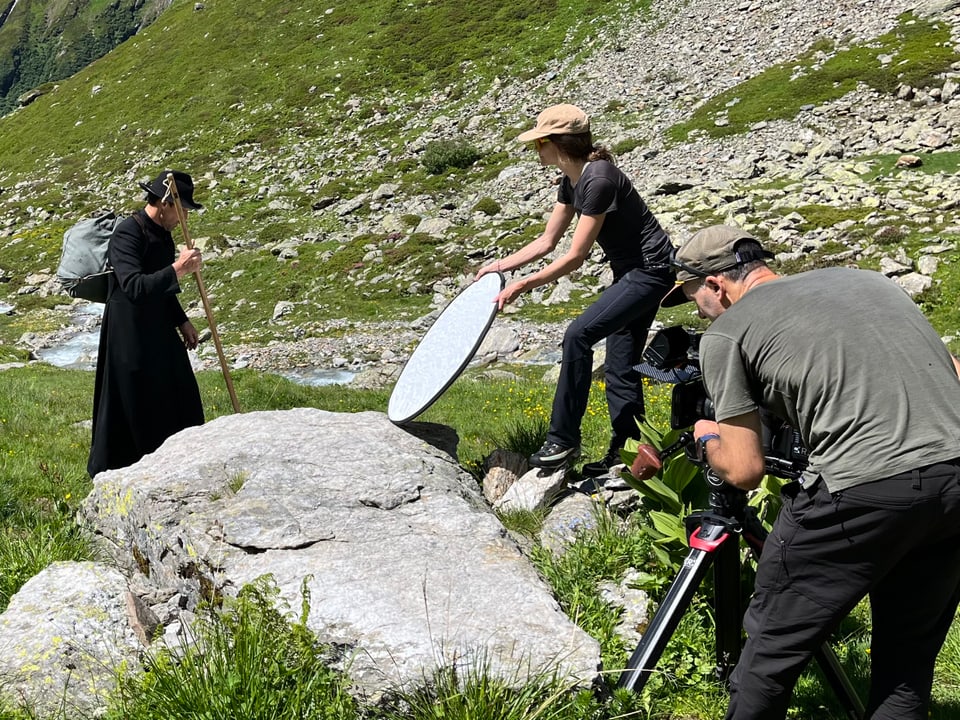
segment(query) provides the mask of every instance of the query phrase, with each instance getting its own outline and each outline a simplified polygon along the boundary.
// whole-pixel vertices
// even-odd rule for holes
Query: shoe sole
[[[556,469],[569,464],[580,457],[580,453],[571,453],[558,459],[551,458],[547,459],[542,458],[535,461],[533,458],[528,458],[528,464],[534,467],[545,469]]]

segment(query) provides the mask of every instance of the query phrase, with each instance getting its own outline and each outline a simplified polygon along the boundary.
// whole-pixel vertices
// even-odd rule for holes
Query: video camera
[[[652,379],[673,384],[670,425],[672,429],[679,430],[690,427],[699,419],[715,420],[713,403],[706,393],[699,362],[699,346],[701,334],[676,325],[658,331],[650,341],[642,356],[643,362],[635,367],[641,374]],[[807,466],[808,453],[797,430],[762,408],[760,410],[766,471],[774,476],[792,479],[799,477]],[[689,459],[702,464],[703,460],[694,456],[689,446],[686,450]]]

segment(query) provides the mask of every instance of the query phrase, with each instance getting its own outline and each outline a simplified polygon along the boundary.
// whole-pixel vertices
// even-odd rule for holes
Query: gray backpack
[[[85,219],[68,228],[64,234],[61,259],[57,271],[58,278],[63,288],[71,297],[80,298],[101,303],[106,302],[108,289],[108,277],[113,272],[108,263],[108,244],[116,226],[123,220],[123,216],[118,215],[111,211],[98,217]]]

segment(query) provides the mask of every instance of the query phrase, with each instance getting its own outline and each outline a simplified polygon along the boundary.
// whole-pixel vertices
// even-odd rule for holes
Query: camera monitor
[[[697,355],[699,344],[699,335],[680,326],[674,326],[658,330],[650,340],[642,354],[642,362],[632,367],[643,376],[659,382],[674,383],[682,383],[699,378],[700,373]]]
[[[388,419],[398,425],[411,421],[434,403],[452,384],[470,362],[490,327],[498,309],[495,299],[504,286],[504,276],[500,273],[488,273],[467,287],[447,305],[428,330],[405,364],[391,394],[387,411]]]

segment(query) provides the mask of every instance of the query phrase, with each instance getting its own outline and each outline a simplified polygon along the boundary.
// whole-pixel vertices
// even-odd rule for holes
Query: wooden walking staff
[[[229,372],[217,329],[205,288],[201,275],[199,270],[193,273],[197,283],[202,300],[211,335],[215,345],[222,371],[234,411],[239,414],[240,410],[238,401]],[[185,243],[188,249],[193,249],[194,245],[187,228],[186,219],[173,174],[169,173],[166,177],[165,185],[174,202]]]

